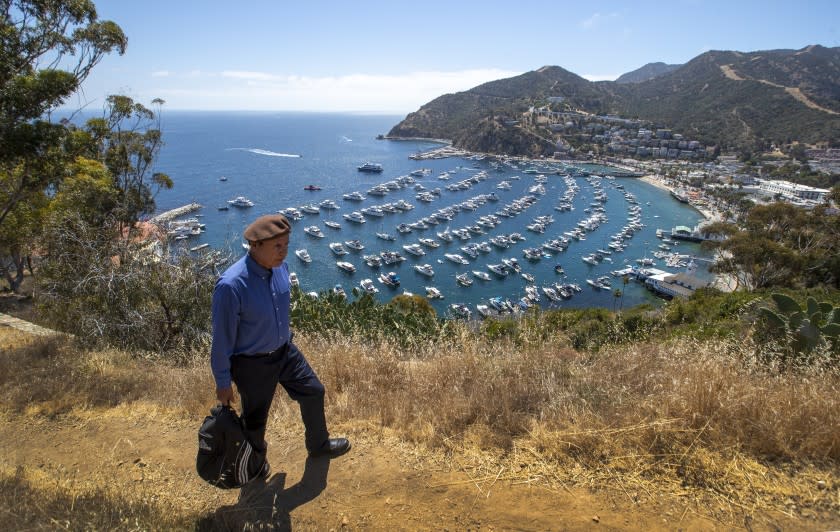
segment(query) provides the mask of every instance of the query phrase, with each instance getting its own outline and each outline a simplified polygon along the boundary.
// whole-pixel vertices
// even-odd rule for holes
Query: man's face
[[[251,254],[255,261],[262,266],[268,268],[273,268],[278,266],[284,261],[287,256],[290,238],[290,234],[287,234],[264,240],[256,244],[251,247]]]

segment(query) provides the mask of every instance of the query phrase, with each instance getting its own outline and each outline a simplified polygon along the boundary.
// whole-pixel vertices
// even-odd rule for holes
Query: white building
[[[792,199],[804,199],[816,201],[823,201],[829,190],[820,188],[811,187],[782,180],[761,180],[760,187],[760,191],[768,195],[780,194],[784,197]]]

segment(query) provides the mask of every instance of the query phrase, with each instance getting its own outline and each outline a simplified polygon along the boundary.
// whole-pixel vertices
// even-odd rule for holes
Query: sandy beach
[[[665,184],[661,178],[653,174],[649,174],[639,178],[639,180],[666,191],[672,192],[673,188]],[[703,215],[706,220],[716,220],[718,217],[714,211],[707,207],[697,205],[690,201],[689,204],[691,206]]]
[[[642,176],[639,180],[657,187],[658,188],[665,190],[669,192],[672,191],[672,188],[664,184],[664,183],[658,176],[651,174],[647,174],[649,175]]]

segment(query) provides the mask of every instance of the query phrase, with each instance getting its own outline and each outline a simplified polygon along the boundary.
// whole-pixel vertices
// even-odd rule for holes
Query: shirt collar
[[[257,275],[263,279],[267,279],[271,276],[272,272],[270,269],[267,269],[256,262],[248,252],[245,259],[246,266],[249,272]]]

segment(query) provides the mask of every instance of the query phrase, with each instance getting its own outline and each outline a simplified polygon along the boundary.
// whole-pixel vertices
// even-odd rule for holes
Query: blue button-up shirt
[[[289,322],[290,294],[289,271],[286,262],[268,271],[247,254],[222,274],[215,286],[212,302],[212,324],[213,334],[211,352],[211,367],[218,388],[225,388],[231,385],[230,358],[234,355],[250,355],[272,352],[290,340]]]

